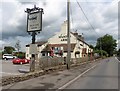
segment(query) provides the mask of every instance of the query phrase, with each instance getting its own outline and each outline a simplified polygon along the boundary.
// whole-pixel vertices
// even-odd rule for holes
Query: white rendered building
[[[50,38],[49,38],[47,42],[36,42],[37,49],[38,53],[37,51],[38,58],[42,56],[51,56],[51,52],[52,54],[52,56],[58,56],[67,57],[67,21],[66,21],[62,24],[61,29],[61,31],[57,33],[57,34]],[[70,36],[71,52],[71,58],[79,58],[84,57],[93,52],[93,49],[90,48],[88,44],[84,41],[84,37],[81,35],[80,35],[76,32],[74,32],[76,33],[70,32]],[[30,48],[29,47],[31,46],[27,45],[26,46],[26,58],[29,59],[30,59],[31,56],[30,56],[29,52]]]

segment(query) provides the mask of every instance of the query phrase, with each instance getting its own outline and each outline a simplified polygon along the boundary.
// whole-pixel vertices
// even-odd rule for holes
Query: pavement
[[[15,91],[23,91],[28,89],[28,91],[30,90],[31,91],[37,89],[117,89],[119,88],[118,83],[118,67],[119,61],[116,57],[112,57],[112,58],[102,60],[102,61],[89,64],[90,65],[84,65],[73,68],[69,69],[71,70],[66,70],[55,72],[35,78],[20,82],[12,84],[6,85],[8,86],[3,86],[4,91],[10,91],[10,89],[15,89]]]

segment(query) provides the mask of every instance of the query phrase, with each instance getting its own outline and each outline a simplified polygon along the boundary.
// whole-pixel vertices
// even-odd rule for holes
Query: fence
[[[37,68],[38,66],[38,69],[43,69],[57,66],[61,66],[66,64],[66,58],[60,57],[54,57],[46,56],[48,57],[43,57],[39,59],[37,59],[38,61],[37,66],[38,64]],[[87,56],[83,58],[71,58],[70,64],[76,64],[84,62],[91,61],[97,59],[95,57],[91,57]]]
[[[45,57],[38,59],[39,61],[39,67],[41,67],[41,69],[50,68],[50,67],[59,66],[64,64],[64,58],[62,57],[51,57],[47,56],[49,57]]]

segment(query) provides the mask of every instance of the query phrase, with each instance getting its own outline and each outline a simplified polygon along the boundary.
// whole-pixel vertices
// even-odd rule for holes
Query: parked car
[[[11,59],[17,58],[18,57],[11,55],[13,54],[3,54],[2,58],[6,60]]]
[[[13,64],[23,64],[30,63],[30,60],[26,59],[23,59],[17,58],[12,60]]]

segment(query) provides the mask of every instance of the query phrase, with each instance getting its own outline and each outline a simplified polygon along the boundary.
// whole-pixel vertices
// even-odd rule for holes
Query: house
[[[37,47],[38,52],[37,54],[38,58],[42,56],[58,56],[67,57],[67,21],[64,21],[64,22],[61,27],[61,31],[57,33],[57,34],[52,37],[47,40],[49,41],[41,42],[37,42],[35,43]],[[70,33],[70,37],[71,53],[71,58],[78,58],[85,57],[89,54],[93,52],[93,48],[92,50],[89,46],[89,44],[88,44],[84,41],[84,37],[81,35],[79,35],[76,31],[75,33],[71,32]],[[26,45],[26,58],[30,58],[29,49],[30,46],[28,45]]]
[[[35,42],[35,43],[37,50],[37,54],[35,54],[39,57],[38,58],[42,56],[47,56],[41,53],[41,52],[44,48],[45,47],[47,46],[47,41],[42,41],[40,42]],[[30,44],[29,44],[27,45],[26,46],[26,59],[30,59],[31,58],[30,49]]]

